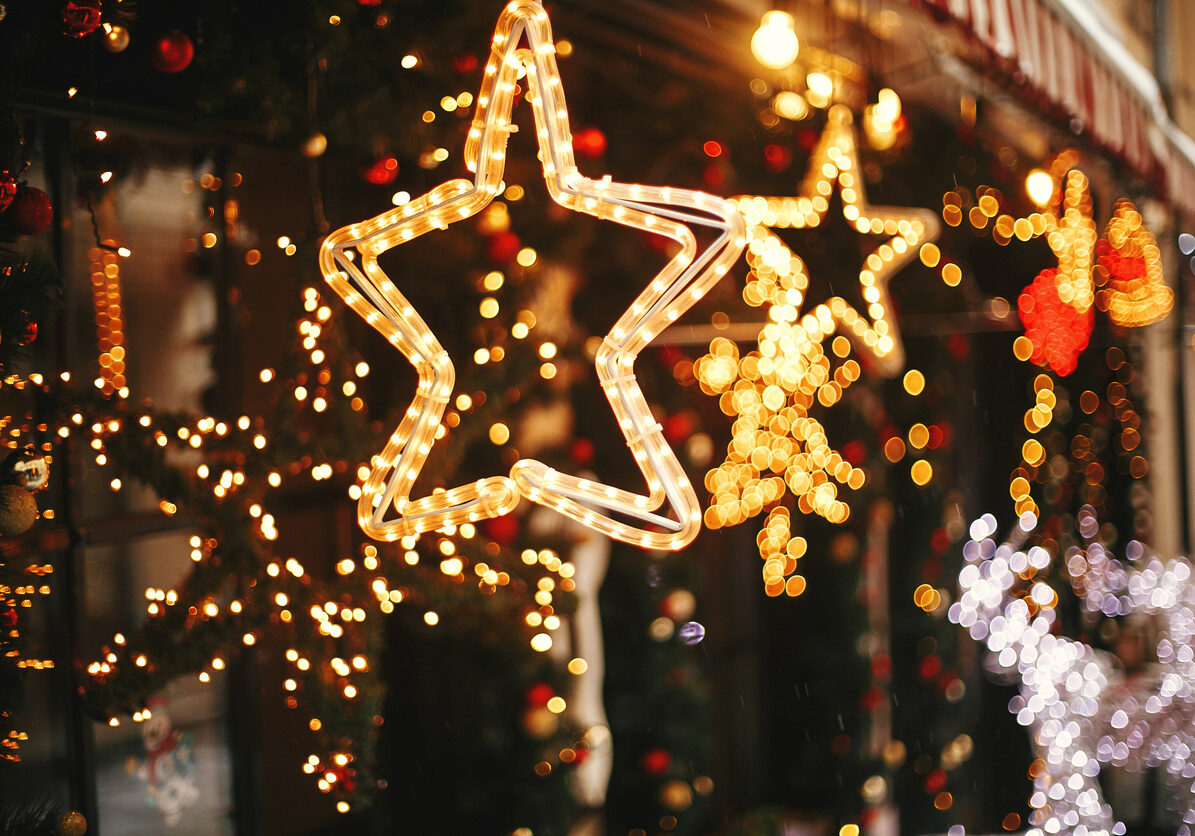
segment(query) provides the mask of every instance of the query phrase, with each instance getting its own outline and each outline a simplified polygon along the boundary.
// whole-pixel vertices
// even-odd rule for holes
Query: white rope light
[[[1179,836],[1189,836],[1195,820],[1195,651],[1195,591],[1190,563],[1183,557],[1165,561],[1145,554],[1141,543],[1132,540],[1126,550],[1133,563],[1125,566],[1096,541],[1067,552],[1067,568],[1088,612],[1114,616],[1136,614],[1157,616],[1156,664],[1149,675],[1128,678],[1110,654],[1053,632],[1057,595],[1048,583],[1032,576],[1048,567],[1052,556],[1039,545],[1024,550],[1021,545],[1038,524],[1035,515],[1027,511],[1006,543],[995,544],[996,519],[989,514],[973,523],[960,576],[961,598],[950,607],[949,618],[988,646],[988,669],[1020,679],[1020,693],[1009,705],[1019,722],[1032,730],[1033,747],[1044,768],[1035,773],[1029,836],[1060,833],[1100,836],[1127,832],[1104,799],[1097,779],[1103,763],[1134,770],[1159,766],[1183,817]],[[1092,538],[1100,529],[1093,510],[1086,505],[1077,517],[1081,534]]]
[[[464,157],[475,178],[450,180],[408,204],[330,234],[320,251],[320,268],[334,291],[410,360],[420,375],[415,400],[373,467],[358,504],[358,520],[369,537],[390,540],[511,512],[522,494],[608,536],[646,548],[679,550],[696,536],[702,520],[696,494],[653,418],[632,369],[639,352],[698,300],[735,263],[745,244],[744,220],[728,201],[697,191],[592,180],[581,175],[575,164],[567,111],[547,15],[534,0],[512,0],[498,20]],[[647,486],[646,496],[555,470],[532,458],[516,462],[508,476],[496,476],[413,500],[409,493],[428,455],[455,381],[454,364],[427,325],[376,262],[378,255],[393,247],[481,212],[498,193],[502,178],[517,79],[525,71],[545,179],[551,197],[566,208],[674,239],[681,247],[604,337],[596,359],[598,377]],[[691,225],[706,227],[714,239],[699,251]],[[614,518],[613,513],[636,520],[639,527]],[[675,516],[655,513],[665,502]],[[391,505],[398,516],[386,519]]]

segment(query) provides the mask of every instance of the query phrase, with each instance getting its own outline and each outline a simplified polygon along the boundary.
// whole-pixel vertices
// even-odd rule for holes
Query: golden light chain
[[[330,234],[320,251],[320,269],[336,292],[411,361],[420,376],[415,399],[367,478],[358,506],[358,520],[368,536],[388,540],[509,513],[522,495],[613,538],[646,548],[678,550],[693,539],[700,528],[701,515],[695,492],[653,418],[632,371],[638,353],[692,305],[734,264],[745,245],[744,220],[729,202],[701,192],[587,179],[576,168],[567,113],[547,14],[534,0],[515,0],[506,6],[498,21],[464,157],[475,178],[451,180],[403,206]],[[501,184],[517,79],[525,71],[545,178],[551,198],[567,208],[674,239],[681,248],[604,337],[596,359],[598,377],[649,489],[645,496],[554,470],[531,458],[516,462],[508,476],[495,476],[412,500],[409,495],[429,452],[455,380],[454,364],[430,329],[377,263],[377,257],[392,247],[477,214],[495,198]],[[691,224],[712,229],[715,239],[699,252]],[[640,520],[642,528],[615,519],[607,511]],[[667,502],[676,518],[651,512]],[[386,519],[391,505],[398,516]],[[529,49],[517,47],[525,36]]]

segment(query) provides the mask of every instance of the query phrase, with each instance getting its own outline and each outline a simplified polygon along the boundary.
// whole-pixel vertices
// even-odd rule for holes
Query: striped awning
[[[1090,11],[1090,0],[907,0],[913,5],[928,6],[945,13],[975,37],[1018,82],[1028,84],[1079,124],[1100,145],[1119,156],[1141,176],[1164,184],[1171,204],[1195,215],[1195,144],[1172,123],[1156,79]]]

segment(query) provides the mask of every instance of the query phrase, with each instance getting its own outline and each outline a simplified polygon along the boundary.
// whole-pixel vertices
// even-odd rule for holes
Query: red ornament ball
[[[644,754],[641,764],[643,770],[647,775],[658,776],[665,774],[672,765],[672,757],[668,752],[661,749],[653,749]]]
[[[23,328],[16,338],[18,345],[25,346],[33,342],[38,337],[38,325],[35,321],[27,320]]]
[[[494,262],[504,264],[513,261],[522,247],[521,239],[515,233],[507,231],[493,236],[489,241],[488,254]]]
[[[364,171],[363,175],[367,182],[376,185],[386,185],[392,183],[396,178],[399,172],[399,165],[397,159],[391,155],[387,155],[377,160]]]
[[[5,211],[12,202],[17,193],[18,185],[14,176],[8,171],[0,171],[0,212]]]
[[[452,59],[452,66],[455,72],[462,74],[467,74],[476,70],[478,66],[478,60],[476,56],[470,53],[465,53]]]
[[[37,235],[48,228],[53,218],[53,206],[47,194],[38,188],[22,185],[17,188],[16,193],[7,211],[6,216],[17,233],[21,235]]]
[[[65,33],[71,37],[82,38],[92,33],[100,26],[102,13],[101,0],[69,0],[63,8],[62,19]]]
[[[508,546],[517,538],[520,528],[518,519],[512,515],[508,514],[503,516],[486,520],[484,524],[484,532],[487,537],[501,545]]]
[[[595,446],[591,440],[582,437],[574,440],[570,446],[570,457],[573,463],[578,466],[587,466],[593,463],[595,456]]]
[[[592,159],[600,157],[607,151],[607,140],[603,132],[594,127],[585,127],[577,131],[573,138],[574,149],[578,155]]]
[[[151,61],[157,70],[166,73],[179,73],[186,69],[191,63],[194,57],[194,46],[189,36],[184,32],[177,30],[167,30],[154,45],[151,54]]]
[[[552,697],[556,696],[554,689],[549,685],[545,683],[537,683],[528,690],[526,700],[529,705],[533,707],[544,707]]]

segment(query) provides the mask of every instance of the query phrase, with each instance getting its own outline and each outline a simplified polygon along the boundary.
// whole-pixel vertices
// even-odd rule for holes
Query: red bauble
[[[577,131],[573,138],[574,149],[578,155],[591,159],[601,157],[607,149],[607,140],[602,131],[593,127],[585,127]]]
[[[483,529],[486,536],[501,545],[509,546],[519,534],[520,527],[518,519],[512,515],[508,514],[503,516],[486,520]]]
[[[672,757],[668,752],[661,749],[655,749],[647,752],[643,757],[641,764],[645,773],[654,776],[659,776],[665,774],[672,764]]]
[[[0,212],[5,211],[12,202],[17,192],[18,186],[15,177],[8,171],[0,171]]]
[[[37,338],[39,330],[36,322],[31,320],[27,320],[22,330],[16,337],[18,345],[23,346],[29,345]]]
[[[540,707],[546,706],[549,700],[556,696],[554,689],[549,685],[545,683],[536,683],[527,691],[526,700],[529,706]]]
[[[166,73],[179,73],[186,69],[191,63],[194,57],[194,46],[189,36],[184,32],[177,30],[167,30],[154,45],[151,54],[151,61],[157,70]]]
[[[470,53],[466,53],[452,59],[452,65],[455,72],[462,74],[467,74],[476,70],[478,66],[478,60],[476,56]]]
[[[18,188],[5,216],[10,222],[16,232],[21,235],[37,235],[48,228],[53,218],[53,206],[47,194],[39,189],[21,184]]]
[[[377,185],[386,185],[392,183],[399,173],[399,167],[397,159],[390,155],[385,155],[363,171],[363,175],[369,183]]]
[[[92,33],[100,26],[102,13],[101,0],[69,0],[63,8],[62,15],[64,32],[71,37],[82,38]]]
[[[496,235],[491,238],[488,247],[488,253],[491,259],[498,263],[508,263],[514,259],[522,247],[521,241],[515,233],[507,231]]]
[[[570,457],[574,464],[580,467],[588,466],[594,461],[596,449],[592,441],[586,438],[577,438],[570,444]]]

